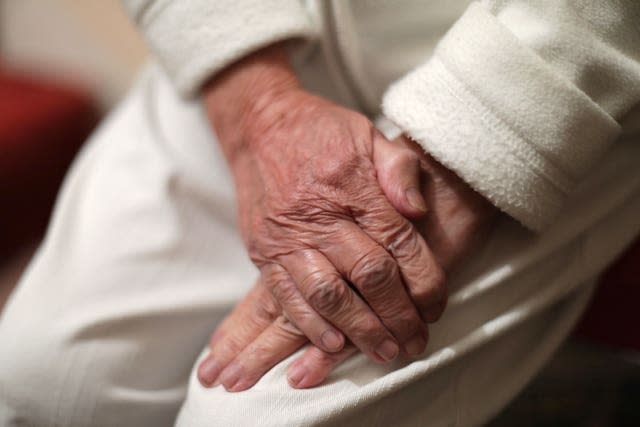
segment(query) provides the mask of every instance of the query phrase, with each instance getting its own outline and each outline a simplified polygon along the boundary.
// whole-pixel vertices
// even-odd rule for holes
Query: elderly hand
[[[453,173],[425,154],[418,145],[404,138],[400,138],[392,142],[381,140],[376,141],[374,159],[378,179],[387,197],[400,212],[409,213],[411,209],[403,195],[403,189],[416,184],[422,175],[423,184],[422,191],[429,208],[427,215],[414,223],[428,241],[440,263],[448,270],[466,253],[488,228],[496,212],[495,208]],[[266,290],[260,281],[222,324],[212,338],[210,344],[210,353],[199,366],[198,375],[204,386],[220,383],[229,391],[240,391],[249,388],[274,365],[291,354],[306,342],[305,334],[289,321],[278,304]],[[327,352],[312,344],[290,367],[288,373],[290,385],[299,388],[312,387],[321,383],[334,367],[358,350],[349,343],[339,352]],[[212,366],[218,372],[223,369],[221,376],[211,376]],[[407,148],[416,154],[416,159],[406,155]]]
[[[374,140],[384,140],[366,117],[306,92],[299,87],[281,48],[276,46],[250,56],[217,76],[207,89],[205,101],[208,113],[233,174],[237,192],[240,229],[252,260],[260,268],[262,284],[269,290],[287,318],[301,330],[316,346],[330,352],[340,350],[344,344],[344,335],[362,351],[376,361],[383,362],[394,359],[401,349],[410,354],[420,354],[426,346],[425,322],[434,321],[441,315],[446,297],[443,272],[423,239],[412,224],[391,205],[378,183],[374,162]],[[424,212],[417,182],[399,196],[413,216]],[[217,376],[223,365],[210,367],[209,378]],[[403,155],[417,162],[417,155],[405,148]]]

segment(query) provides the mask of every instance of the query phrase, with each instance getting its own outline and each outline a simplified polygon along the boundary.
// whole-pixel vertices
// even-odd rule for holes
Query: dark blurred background
[[[117,0],[0,0],[0,310],[42,237],[59,187],[73,158],[100,119],[122,97],[146,55],[143,43],[124,15]],[[540,375],[491,423],[491,427],[516,426],[640,426],[640,240],[604,274],[591,306],[572,336]]]
[[[0,305],[5,299],[41,237],[46,225],[55,196],[65,172],[76,152],[102,116],[122,97],[146,55],[143,43],[123,13],[118,0],[0,0]]]

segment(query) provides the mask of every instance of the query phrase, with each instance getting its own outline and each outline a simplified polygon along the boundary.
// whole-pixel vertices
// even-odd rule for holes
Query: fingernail
[[[399,351],[399,347],[391,340],[385,340],[375,351],[376,354],[385,361],[391,361],[397,356]]]
[[[422,212],[427,212],[427,207],[423,197],[419,190],[415,188],[409,188],[406,192],[407,199],[411,206],[418,210]]]
[[[302,364],[298,364],[291,367],[288,372],[288,379],[291,385],[297,386],[303,379],[306,375],[307,371],[306,367]]]
[[[321,334],[321,341],[327,350],[332,351],[338,351],[342,346],[343,341],[339,335],[335,332],[331,330],[328,330]]]
[[[237,384],[241,377],[242,373],[242,369],[240,365],[233,363],[227,367],[222,373],[220,377],[220,383],[224,385],[225,389],[229,391]]]
[[[204,385],[208,387],[212,385],[215,380],[220,372],[220,365],[216,360],[212,359],[206,359],[200,366],[198,371],[200,380]]]
[[[424,338],[420,332],[411,338],[404,346],[406,352],[410,355],[416,355],[420,354],[424,351],[426,346],[426,342]]]

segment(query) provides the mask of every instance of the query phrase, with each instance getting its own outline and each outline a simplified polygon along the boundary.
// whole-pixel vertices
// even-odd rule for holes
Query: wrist
[[[208,117],[228,158],[233,158],[237,152],[248,148],[248,135],[265,114],[269,117],[268,111],[278,104],[280,99],[288,93],[301,91],[300,85],[287,57],[284,44],[280,43],[260,50],[231,65],[213,78],[204,88],[204,103]]]

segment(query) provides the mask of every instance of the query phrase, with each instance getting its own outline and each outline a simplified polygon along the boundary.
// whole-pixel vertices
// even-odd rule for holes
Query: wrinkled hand
[[[392,142],[378,140],[374,148],[374,157],[378,180],[389,200],[397,210],[410,215],[410,207],[403,195],[406,189],[416,185],[421,176],[423,182],[422,191],[429,209],[427,215],[415,221],[415,225],[425,237],[439,262],[445,269],[449,269],[467,253],[488,228],[496,209],[458,177],[423,152],[418,145],[403,137]],[[198,375],[203,385],[210,386],[215,379],[230,391],[239,391],[249,388],[274,365],[291,354],[306,342],[305,334],[287,319],[279,305],[266,290],[263,283],[259,281],[212,337],[209,356],[199,366]],[[312,344],[289,368],[288,374],[290,385],[299,388],[312,387],[321,383],[334,367],[358,350],[348,342],[342,350],[335,352],[327,352]],[[223,372],[219,377],[211,379],[212,370]],[[416,157],[405,154],[408,147]]]
[[[237,64],[217,78],[209,89],[206,98],[207,109],[233,174],[237,192],[240,230],[252,261],[260,268],[262,284],[271,292],[286,317],[317,346],[327,351],[339,351],[345,343],[343,332],[354,345],[374,360],[382,362],[394,359],[401,349],[410,354],[418,354],[424,350],[426,342],[424,322],[435,321],[442,312],[446,298],[443,273],[424,240],[411,223],[392,206],[380,187],[374,165],[374,141],[384,139],[365,116],[336,105],[301,89],[291,75],[280,50],[268,50]],[[400,196],[411,216],[423,213],[423,204],[416,181],[410,192],[407,187]],[[209,378],[215,377],[223,366],[211,367]],[[411,150],[404,148],[405,156],[417,159]]]

